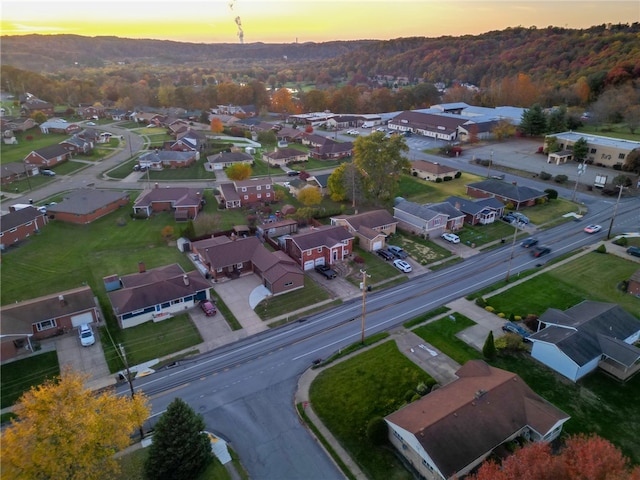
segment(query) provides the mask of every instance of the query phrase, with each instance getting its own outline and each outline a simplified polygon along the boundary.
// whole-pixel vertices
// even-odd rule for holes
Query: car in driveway
[[[393,261],[393,265],[400,270],[405,273],[409,273],[413,270],[412,269],[411,265],[407,262],[403,260],[399,259],[397,259]]]
[[[86,347],[95,344],[95,337],[91,327],[89,324],[82,324],[78,329],[78,333],[81,345]]]
[[[388,250],[383,248],[376,251],[376,253],[386,261],[388,261],[393,259],[396,257]]]
[[[43,170],[41,170],[41,174],[45,176],[54,176],[56,175],[54,171],[47,169]]]
[[[521,244],[522,247],[526,248],[530,248],[538,244],[538,240],[534,238],[526,238]]]
[[[551,252],[550,248],[546,246],[535,246],[531,252],[532,256],[537,258],[547,254]]]
[[[512,222],[516,221],[516,217],[509,213],[509,214],[502,216],[501,219],[502,220],[508,223],[514,223]]]
[[[529,219],[523,214],[519,212],[513,212],[512,211],[511,216],[515,217],[516,221],[517,221],[524,224],[529,224]]]
[[[331,266],[325,265],[318,265],[315,267],[315,271],[319,273],[325,277],[325,278],[330,279],[336,278],[337,276],[336,272],[329,267]]]
[[[627,248],[626,253],[633,256],[640,257],[640,247],[630,246],[632,247]]]
[[[601,225],[593,224],[591,225],[589,225],[584,228],[584,232],[591,234],[597,233],[601,231],[602,230],[602,226]]]
[[[216,307],[215,306],[211,301],[207,300],[204,300],[200,302],[200,307],[207,317],[208,316],[212,316],[216,315],[217,311]]]
[[[524,341],[528,341],[530,334],[524,327],[513,322],[507,322],[502,326],[502,330],[506,333],[511,333],[521,336]]]
[[[443,235],[442,233],[442,238],[447,241],[455,244],[460,243],[460,238],[456,235],[452,233],[444,233]]]
[[[387,250],[393,254],[396,258],[400,259],[404,259],[408,257],[408,256],[407,252],[402,249],[401,247],[393,245],[387,245]]]
[[[90,121],[86,123],[86,125],[91,126],[95,126],[96,124],[95,122],[91,121]]]

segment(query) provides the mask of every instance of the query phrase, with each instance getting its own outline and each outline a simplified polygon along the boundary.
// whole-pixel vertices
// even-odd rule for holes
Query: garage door
[[[319,258],[315,259],[315,264],[316,266],[323,265],[325,264],[325,260],[324,257]]]
[[[93,321],[93,316],[91,312],[87,312],[79,315],[73,316],[71,318],[72,325],[74,328],[86,323],[92,323]]]
[[[377,241],[373,243],[373,251],[375,251],[380,250],[383,246],[383,242],[381,241]]]
[[[304,264],[304,271],[311,270],[314,268],[314,261],[312,260],[308,261],[307,260]]]

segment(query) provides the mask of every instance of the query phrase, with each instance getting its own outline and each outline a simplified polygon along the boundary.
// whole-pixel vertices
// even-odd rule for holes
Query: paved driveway
[[[61,370],[66,366],[70,367],[75,371],[83,373],[88,376],[88,383],[108,377],[110,374],[105,358],[104,353],[100,339],[100,330],[95,324],[91,324],[96,338],[96,344],[86,347],[81,346],[77,331],[76,329],[64,335],[55,338],[55,345]]]

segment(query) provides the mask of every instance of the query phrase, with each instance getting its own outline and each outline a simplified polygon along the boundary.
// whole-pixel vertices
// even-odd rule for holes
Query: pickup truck
[[[332,279],[336,277],[337,276],[336,272],[326,265],[319,265],[315,267],[315,270],[326,278],[328,279]]]

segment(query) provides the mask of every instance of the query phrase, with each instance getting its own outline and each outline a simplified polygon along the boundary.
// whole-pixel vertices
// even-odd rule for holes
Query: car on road
[[[405,273],[409,273],[413,270],[412,269],[411,265],[407,262],[403,260],[399,259],[397,259],[393,261],[393,265],[400,270]]]
[[[408,256],[407,252],[402,249],[401,247],[393,245],[387,245],[387,250],[393,254],[396,258],[400,259],[404,259],[408,257]]]
[[[91,327],[89,324],[81,324],[78,330],[79,339],[82,346],[92,346],[95,342],[95,337]]]
[[[393,259],[396,257],[388,250],[383,248],[376,251],[377,254],[385,260],[388,261]]]
[[[41,170],[41,174],[45,176],[54,176],[56,175],[54,171],[47,169],[43,170]]]
[[[315,271],[319,273],[328,279],[332,279],[337,277],[337,275],[335,271],[331,269],[328,265],[318,265],[315,267]]]
[[[524,327],[513,322],[507,322],[502,326],[502,330],[506,333],[511,333],[521,336],[524,341],[528,341],[530,334]]]
[[[529,248],[534,246],[538,244],[538,240],[534,238],[526,238],[521,244],[521,246],[525,248]]]
[[[200,307],[207,317],[208,316],[212,316],[216,315],[217,311],[216,307],[215,306],[211,301],[207,300],[204,300],[200,302]]]
[[[547,254],[551,252],[550,248],[546,246],[537,246],[535,247],[534,247],[531,253],[533,257],[540,257]]]
[[[91,122],[87,122],[86,125],[91,126],[95,126],[96,124],[95,122],[89,121]]]
[[[585,227],[584,230],[586,233],[593,234],[598,232],[602,230],[602,226],[600,225],[593,224]]]
[[[630,246],[632,247],[627,248],[626,253],[633,256],[640,257],[640,247]]]
[[[456,235],[452,233],[444,233],[443,235],[442,233],[442,238],[447,241],[455,244],[460,243],[460,238]]]
[[[292,176],[297,176],[301,173],[299,171],[291,170],[289,171],[287,171],[287,176],[294,177]]]

